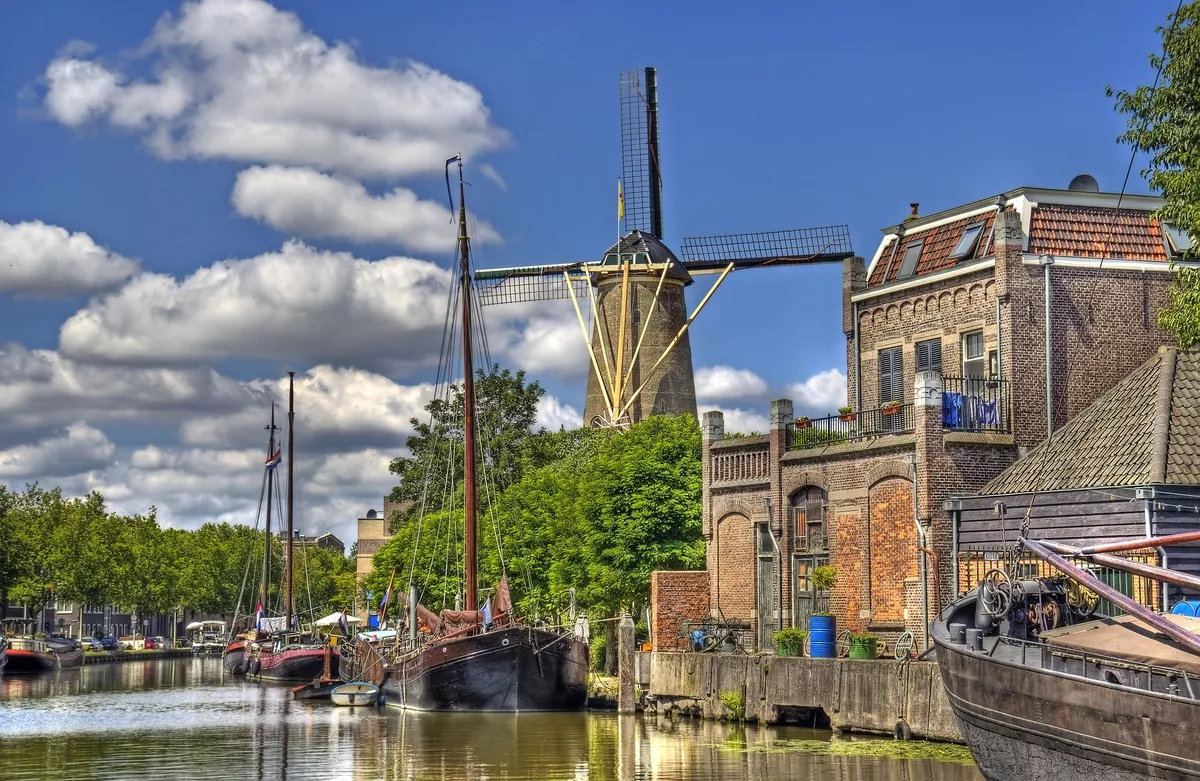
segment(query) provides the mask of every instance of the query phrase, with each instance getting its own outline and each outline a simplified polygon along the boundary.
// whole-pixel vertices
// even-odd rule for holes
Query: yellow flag
[[[618,179],[618,219],[620,220],[624,219],[625,213],[625,204],[621,179]]]

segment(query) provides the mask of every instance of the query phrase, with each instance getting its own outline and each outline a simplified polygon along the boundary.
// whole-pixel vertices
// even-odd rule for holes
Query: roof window
[[[1189,252],[1192,248],[1192,242],[1188,233],[1171,224],[1164,221],[1161,225],[1163,232],[1170,254],[1175,255],[1182,255]]]
[[[904,254],[897,278],[902,279],[913,276],[923,248],[924,240],[909,243],[905,250]]]
[[[959,259],[969,257],[975,249],[983,230],[984,222],[976,222],[965,227],[961,236],[950,255],[950,259]]]

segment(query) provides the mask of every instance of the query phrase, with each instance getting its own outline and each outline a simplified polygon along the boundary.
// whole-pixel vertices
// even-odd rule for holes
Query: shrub
[[[731,720],[739,721],[744,721],[745,717],[745,706],[744,699],[741,693],[737,691],[721,691],[718,696],[721,703],[728,713]]]
[[[793,627],[780,630],[774,634],[774,643],[780,655],[793,656],[804,656],[804,643],[809,635],[808,630]]]
[[[825,591],[832,590],[836,585],[838,574],[838,570],[835,566],[829,565],[823,565],[814,568],[811,577],[813,585],[816,589]]]

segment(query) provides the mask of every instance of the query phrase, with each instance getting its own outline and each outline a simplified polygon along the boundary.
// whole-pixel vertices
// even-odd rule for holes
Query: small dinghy
[[[330,696],[334,704],[340,706],[372,706],[376,704],[379,696],[379,688],[375,685],[363,682],[355,682],[336,687],[332,691]]]

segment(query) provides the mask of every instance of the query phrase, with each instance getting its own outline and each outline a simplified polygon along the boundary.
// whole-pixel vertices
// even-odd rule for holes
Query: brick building
[[[293,546],[295,550],[306,547],[317,547],[335,552],[341,556],[345,556],[345,545],[337,536],[331,533],[327,533],[314,537],[307,536],[297,531],[293,531]],[[281,542],[286,542],[286,530],[278,533]]]
[[[927,216],[919,216],[916,203],[903,223],[888,228],[869,263],[858,257],[844,262],[842,293],[850,414],[813,420],[795,419],[791,400],[772,401],[768,435],[725,439],[721,412],[704,412],[703,512],[711,611],[724,617],[753,623],[759,647],[770,647],[772,631],[781,626],[804,625],[809,614],[826,609],[836,614],[840,629],[870,630],[890,640],[907,630],[922,644],[923,618],[953,595],[952,526],[944,500],[978,490],[1171,340],[1155,323],[1155,312],[1166,302],[1172,264],[1188,246],[1184,235],[1150,217],[1157,198],[1116,194],[1089,191],[1023,188]],[[815,592],[808,577],[813,568],[827,562],[839,568],[839,582],[831,594]]]

